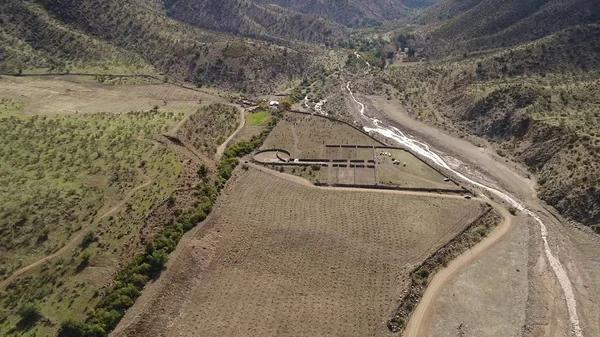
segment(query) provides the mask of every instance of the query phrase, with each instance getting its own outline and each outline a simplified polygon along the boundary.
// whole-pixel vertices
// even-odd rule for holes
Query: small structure
[[[269,102],[269,106],[274,107],[278,107],[280,103],[279,102],[279,101],[274,100]]]

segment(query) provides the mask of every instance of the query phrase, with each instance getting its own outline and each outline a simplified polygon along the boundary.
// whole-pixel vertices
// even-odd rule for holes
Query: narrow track
[[[27,272],[43,264],[48,261],[65,253],[79,244],[83,238],[91,229],[89,225],[84,227],[65,245],[55,252],[13,272],[10,276],[0,283],[0,291],[4,291],[9,284],[18,277]],[[148,186],[153,183],[153,180],[138,168],[138,173],[146,180],[141,184],[136,186],[129,190],[120,202],[97,218],[95,222],[110,216],[114,214],[126,204],[134,195],[137,191]]]
[[[245,120],[244,109],[241,107],[236,105],[236,108],[239,110],[240,114],[240,120],[239,125],[235,131],[219,146],[218,147],[216,153],[216,160],[218,161],[223,154],[231,140],[242,130],[245,125]]]

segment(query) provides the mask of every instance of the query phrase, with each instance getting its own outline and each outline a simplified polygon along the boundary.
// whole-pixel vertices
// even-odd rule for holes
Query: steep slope
[[[210,84],[245,91],[259,91],[271,87],[279,82],[299,77],[308,72],[317,71],[320,67],[313,62],[312,56],[320,51],[317,47],[307,48],[299,44],[290,43],[286,47],[204,31],[169,18],[151,2],[146,0],[82,0],[45,0],[33,1],[20,0],[0,3],[0,17],[3,23],[0,27],[0,58],[0,68],[6,72],[16,72],[20,69],[42,68],[46,71],[75,71],[95,66],[100,66],[114,72],[146,71],[151,68],[201,85]]]
[[[436,41],[445,41],[440,51],[444,53],[471,51],[508,46],[534,40],[573,26],[600,21],[600,8],[596,0],[533,0],[529,1],[509,0],[468,0],[464,1],[452,0],[442,0],[437,4],[427,9],[423,15],[422,21],[426,23],[442,20],[428,35],[429,39]]]
[[[491,140],[500,156],[514,159],[524,164],[537,175],[539,196],[566,216],[592,227],[600,233],[600,90],[600,24],[588,24],[569,28],[535,41],[493,52],[477,58],[458,61],[434,62],[418,67],[389,69],[384,76],[387,82],[393,84],[413,111],[418,112],[420,117],[439,123],[460,134],[467,132]],[[427,82],[426,88],[418,91],[410,89]],[[438,114],[422,112],[434,108]],[[427,102],[433,102],[434,106],[428,106]]]
[[[319,16],[302,14],[279,6],[266,4],[259,4],[249,0],[166,0],[164,2],[167,14],[171,17],[201,28],[273,41],[282,42],[289,39],[313,42],[323,42],[327,43],[346,38],[348,34],[346,27]]]
[[[372,24],[380,23],[386,20],[402,18],[407,12],[407,7],[399,0],[257,0],[258,2],[267,3],[273,3],[304,13],[314,14],[328,17],[334,21],[350,27],[359,27]]]

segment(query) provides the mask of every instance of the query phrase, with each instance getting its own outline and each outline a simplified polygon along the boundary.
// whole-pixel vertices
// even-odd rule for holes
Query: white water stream
[[[357,100],[350,88],[350,82],[348,82],[346,88],[350,94],[354,102],[360,106],[359,110],[361,117],[369,121],[374,127],[364,127],[365,132],[374,132],[393,140],[401,144],[420,156],[428,159],[435,164],[451,172],[464,181],[488,191],[504,200],[510,205],[534,218],[540,227],[541,237],[544,243],[545,254],[554,272],[565,295],[566,302],[573,333],[577,337],[583,337],[583,333],[580,326],[572,284],[563,266],[557,257],[553,255],[547,240],[548,235],[547,228],[539,217],[532,211],[524,207],[522,202],[517,199],[506,192],[486,185],[473,180],[452,168],[437,154],[431,150],[427,144],[407,136],[396,127],[388,125],[377,119],[370,117],[365,114],[365,105]],[[357,57],[361,57],[356,53]]]

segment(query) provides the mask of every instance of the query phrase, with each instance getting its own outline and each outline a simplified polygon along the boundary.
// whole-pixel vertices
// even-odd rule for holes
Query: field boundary
[[[424,192],[439,193],[459,193],[457,194],[468,192],[467,190],[461,189],[444,189],[434,188],[404,187],[398,186],[380,185],[358,184],[343,184],[338,183],[334,184],[322,183],[315,183],[316,186],[323,186],[327,187],[329,186],[333,187],[356,188],[366,189],[381,190],[387,190],[410,191]]]
[[[117,77],[126,78],[137,78],[135,77],[153,79],[158,81],[185,89],[203,93],[210,94],[197,88],[191,87],[187,85],[187,84],[167,75],[163,75],[162,74],[163,78],[161,78],[157,75],[145,74],[112,74],[90,73],[78,73],[63,72],[59,73],[51,73],[29,74],[7,73],[0,73],[0,76],[15,77],[46,77],[59,76],[57,77],[66,76],[87,76],[91,77],[96,76]],[[168,81],[164,81],[165,78],[169,79]]]

